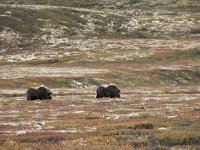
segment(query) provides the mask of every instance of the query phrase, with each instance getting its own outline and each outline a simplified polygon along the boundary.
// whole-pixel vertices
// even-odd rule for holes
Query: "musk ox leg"
[[[115,98],[116,97],[115,94],[111,93],[109,97],[111,98]]]
[[[114,98],[114,96],[112,95],[110,95],[110,98]]]
[[[120,98],[120,93],[116,96],[119,98]]]
[[[26,96],[27,100],[31,100],[29,95],[28,95],[26,91]]]
[[[103,96],[98,94],[97,93],[96,98],[103,98]]]

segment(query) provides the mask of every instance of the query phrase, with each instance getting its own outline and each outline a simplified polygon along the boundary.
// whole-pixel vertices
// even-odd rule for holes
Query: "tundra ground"
[[[131,11],[117,11],[116,17],[112,10],[98,11],[93,11],[86,9],[73,9],[73,19],[77,19],[77,15],[82,15],[82,27],[77,26],[73,33],[74,37],[70,39],[67,31],[65,35],[58,24],[58,31],[41,24],[47,29],[35,31],[32,38],[20,34],[20,29],[7,22],[13,29],[1,28],[1,39],[8,37],[7,41],[0,41],[1,46],[0,67],[0,149],[4,150],[39,149],[59,150],[82,149],[103,149],[108,150],[115,149],[167,149],[200,149],[200,143],[200,55],[199,30],[199,11],[192,12],[178,13],[171,10],[167,13],[165,9],[156,13]],[[135,19],[128,25],[123,26],[128,30],[118,30],[124,23],[119,23],[117,27],[112,26],[105,37],[97,30],[91,30],[95,21],[94,12],[107,28],[112,25],[107,23],[106,15],[113,15],[115,20],[125,16],[125,21],[130,23],[128,16],[135,15]],[[53,100],[33,101],[27,101],[25,95],[26,89],[30,87],[37,87],[43,84],[47,86],[54,92]],[[99,85],[114,83],[121,91],[121,98],[112,99],[106,98],[96,99],[96,90]],[[9,13],[4,10],[10,6],[3,6],[0,17],[13,19],[12,14],[20,18],[30,10],[39,15],[46,13],[28,5],[25,10],[23,5],[18,9],[13,6]],[[53,12],[61,17],[54,20],[37,20],[43,22],[60,21],[64,15],[70,16],[70,11],[64,14],[60,11],[56,12],[57,6]],[[53,32],[48,33],[49,38],[41,37],[36,34],[46,34],[46,30]],[[97,36],[94,38],[87,38],[89,31],[93,31],[88,35]],[[135,35],[139,29],[137,36],[131,37],[128,31]],[[35,35],[39,38],[45,40],[40,43]],[[120,37],[124,32],[126,38]],[[69,25],[69,20],[63,25]],[[175,14],[176,18],[169,18]],[[112,35],[118,31],[118,35]],[[107,37],[111,33],[112,38]],[[31,38],[35,39],[36,45]],[[25,37],[27,41],[22,42]],[[80,33],[81,37],[76,37]],[[31,45],[22,45],[27,43]]]

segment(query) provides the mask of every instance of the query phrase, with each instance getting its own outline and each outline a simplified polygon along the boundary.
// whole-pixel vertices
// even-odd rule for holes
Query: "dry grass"
[[[132,147],[140,149],[147,147],[161,147],[166,148],[171,146],[196,145],[199,141],[198,132],[196,132],[199,128],[198,119],[199,121],[199,112],[197,108],[198,104],[198,99],[195,99],[188,101],[187,96],[191,96],[190,92],[186,97],[182,97],[182,102],[178,100],[182,95],[179,93],[165,94],[166,90],[172,88],[163,89],[160,91],[149,91],[153,89],[149,87],[147,92],[147,88],[144,93],[142,88],[134,92],[124,92],[121,99],[109,99],[95,100],[95,95],[84,89],[81,94],[66,94],[70,89],[59,92],[54,96],[53,100],[27,102],[24,97],[11,97],[3,96],[2,101],[5,97],[7,100],[2,102],[1,106],[4,110],[4,114],[0,116],[3,121],[0,126],[2,135],[0,139],[1,145],[3,149],[23,149],[28,147],[41,149],[45,148],[72,149],[98,149],[102,148],[109,149],[131,149]],[[142,114],[134,116],[137,112]],[[173,118],[167,117],[169,116],[176,116]],[[161,100],[163,96],[166,100]],[[180,86],[177,90],[181,91]],[[74,93],[78,92],[76,88]],[[181,105],[184,100],[185,104]],[[160,97],[160,101],[156,98]],[[76,147],[72,145],[76,143]],[[189,107],[197,106],[193,108]]]

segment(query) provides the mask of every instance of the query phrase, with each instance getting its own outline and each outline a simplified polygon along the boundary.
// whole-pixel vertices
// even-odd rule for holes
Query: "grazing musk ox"
[[[41,100],[48,99],[52,99],[52,94],[53,94],[51,90],[46,87],[42,86],[41,86],[37,89],[33,88],[29,88],[26,92],[27,101],[28,100],[37,100],[37,99]]]
[[[102,86],[98,87],[96,91],[96,98],[101,98],[106,97],[115,98],[117,98],[115,97],[120,98],[120,90],[114,85],[110,85],[106,87]]]

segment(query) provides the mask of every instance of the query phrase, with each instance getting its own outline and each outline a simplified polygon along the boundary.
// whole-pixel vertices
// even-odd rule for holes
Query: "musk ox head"
[[[110,85],[106,87],[102,86],[98,87],[96,91],[96,95],[97,93],[96,98],[110,97],[108,98],[120,98],[120,90],[114,85]]]
[[[33,88],[29,88],[26,92],[27,101],[28,100],[35,100],[40,99],[38,100],[52,99],[52,95],[53,95],[52,91],[46,87],[42,86],[41,86],[37,89]]]

